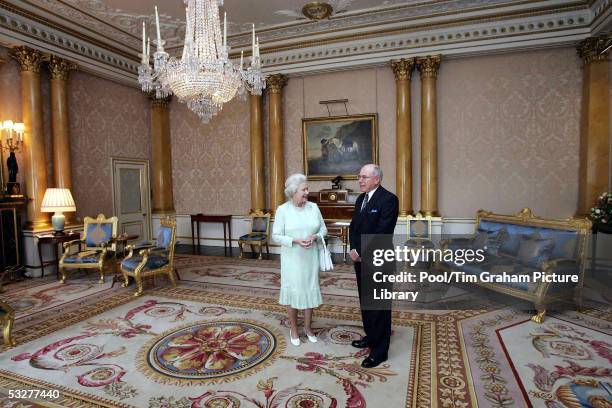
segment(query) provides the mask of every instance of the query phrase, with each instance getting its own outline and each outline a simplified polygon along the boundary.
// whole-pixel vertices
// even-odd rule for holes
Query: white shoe
[[[291,328],[290,330],[290,339],[291,343],[295,346],[299,346],[300,345],[300,341],[299,337],[297,338],[293,338],[291,334]]]
[[[317,339],[316,335],[308,335],[306,332],[309,341],[312,343],[317,343]]]

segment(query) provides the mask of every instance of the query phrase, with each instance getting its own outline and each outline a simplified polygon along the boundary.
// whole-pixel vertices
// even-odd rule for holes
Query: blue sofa
[[[463,263],[449,262],[438,262],[438,268],[443,271],[459,271],[469,275],[476,275],[480,278],[475,283],[486,288],[534,303],[537,314],[531,319],[539,324],[543,321],[546,311],[546,305],[561,300],[573,300],[580,308],[586,259],[587,238],[591,228],[591,222],[587,219],[545,219],[534,216],[529,208],[525,208],[515,215],[502,215],[480,210],[476,214],[476,231],[472,237],[441,240],[442,250],[473,249],[480,249],[484,256],[484,260]],[[502,282],[490,282],[490,280],[502,280],[502,275],[508,277],[512,275],[521,276],[529,276],[530,282],[511,282],[504,278]],[[573,274],[579,282],[546,282],[553,273],[559,280],[570,279]],[[536,275],[539,279],[534,282]]]

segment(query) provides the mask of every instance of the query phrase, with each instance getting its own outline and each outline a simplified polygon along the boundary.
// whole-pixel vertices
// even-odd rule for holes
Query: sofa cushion
[[[539,236],[553,239],[554,245],[551,255],[551,259],[565,258],[570,259],[576,259],[578,256],[578,242],[579,235],[578,231],[561,230],[555,229],[543,228],[538,231]]]
[[[508,234],[505,227],[498,230],[492,231],[479,228],[477,231],[477,234],[474,240],[473,245],[474,249],[485,249],[485,253],[488,255],[497,255],[499,251],[501,244],[508,238]]]
[[[538,233],[531,236],[523,236],[519,243],[519,249],[517,255],[517,260],[524,265],[535,268],[539,268],[543,262],[547,261],[550,258],[554,244],[554,240],[551,238],[547,238],[541,237]]]

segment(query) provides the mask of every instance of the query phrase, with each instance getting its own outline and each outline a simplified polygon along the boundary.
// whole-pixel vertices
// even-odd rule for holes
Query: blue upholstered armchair
[[[176,242],[176,221],[168,218],[162,219],[155,245],[146,243],[146,244],[128,245],[129,254],[121,263],[121,269],[124,279],[123,287],[129,286],[129,278],[132,277],[136,280],[137,290],[134,295],[139,297],[143,292],[142,278],[159,274],[166,274],[173,286],[176,286],[173,263],[174,249]]]
[[[100,275],[99,283],[104,283],[105,270],[110,266],[114,272],[116,269],[116,243],[114,240],[117,234],[118,217],[106,218],[103,214],[99,214],[96,218],[84,217],[84,236],[80,239],[67,242],[63,244],[64,252],[59,262],[61,283],[65,283],[66,279],[66,271],[73,269],[95,269],[99,271]],[[72,250],[73,246],[78,246],[77,253]]]
[[[254,215],[252,218],[251,232],[240,237],[238,241],[238,244],[240,252],[240,258],[243,258],[243,244],[250,245],[252,253],[255,253],[254,247],[258,245],[259,251],[258,259],[262,259],[262,248],[265,244],[267,254],[269,258],[269,248],[268,244],[269,240],[269,236],[270,214],[265,214],[263,215]]]

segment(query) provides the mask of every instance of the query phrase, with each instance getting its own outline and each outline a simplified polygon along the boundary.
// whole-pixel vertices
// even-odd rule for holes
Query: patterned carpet
[[[554,314],[539,325],[529,321],[529,315],[516,310],[408,311],[394,310],[392,339],[389,360],[375,369],[362,369],[359,365],[364,355],[348,344],[362,335],[352,268],[344,265],[321,277],[324,304],[315,313],[314,323],[320,342],[293,347],[288,341],[285,309],[277,304],[279,275],[277,261],[179,255],[176,262],[181,278],[178,289],[171,288],[163,278],[148,286],[142,298],[133,298],[133,287],[124,290],[119,284],[94,291],[84,282],[75,282],[81,289],[53,289],[54,306],[28,309],[29,316],[16,321],[17,348],[0,348],[0,407],[37,406],[185,407],[388,407],[565,407],[612,406],[612,314],[599,303],[585,313],[569,312]],[[45,389],[60,390],[60,399],[33,400],[8,398],[8,390]],[[17,297],[17,289],[32,296],[53,287],[52,282],[24,291],[24,284],[1,295]]]

